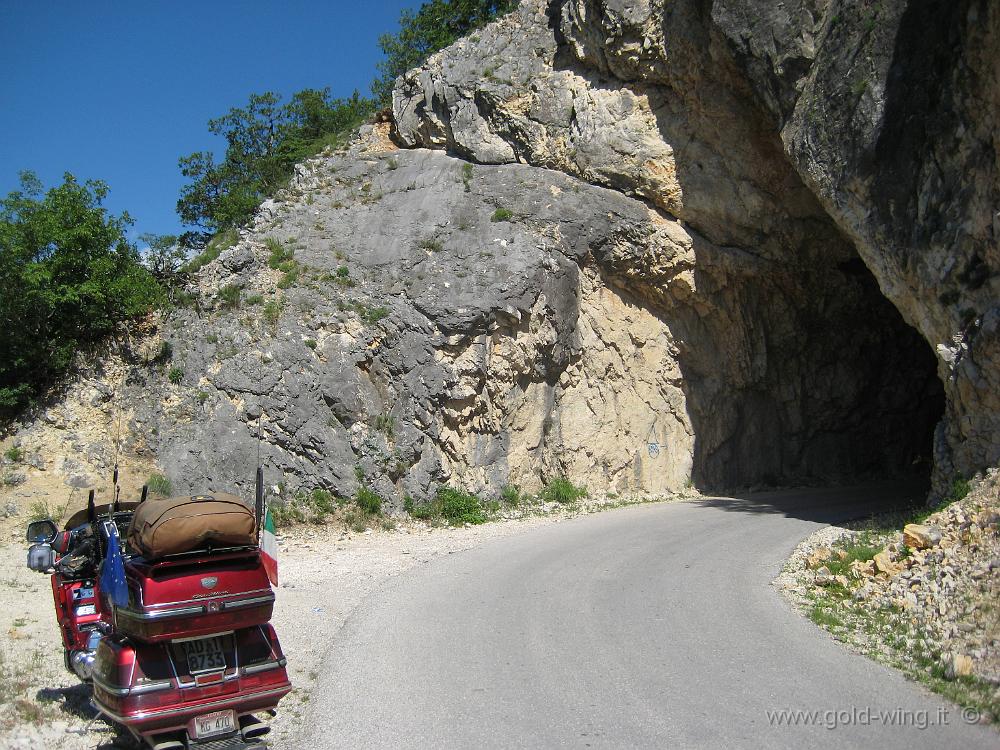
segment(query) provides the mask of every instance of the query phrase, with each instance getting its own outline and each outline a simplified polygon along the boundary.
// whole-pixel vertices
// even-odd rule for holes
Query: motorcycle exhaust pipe
[[[270,726],[264,723],[252,715],[240,716],[241,733],[245,741],[261,737],[270,731]]]
[[[74,651],[70,658],[70,663],[73,670],[79,678],[85,681],[91,680],[93,676],[94,666],[96,656],[95,651],[89,650]]]
[[[96,658],[96,650],[100,642],[102,635],[99,630],[92,630],[89,635],[86,649],[72,652],[69,659],[71,667],[78,677],[85,681],[90,681],[93,676],[94,666]]]

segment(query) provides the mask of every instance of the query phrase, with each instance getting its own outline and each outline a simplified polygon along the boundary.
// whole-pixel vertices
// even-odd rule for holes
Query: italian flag
[[[278,586],[277,549],[277,544],[275,534],[275,527],[269,507],[265,511],[265,518],[262,531],[260,538],[260,548],[263,563],[269,579],[273,586]]]

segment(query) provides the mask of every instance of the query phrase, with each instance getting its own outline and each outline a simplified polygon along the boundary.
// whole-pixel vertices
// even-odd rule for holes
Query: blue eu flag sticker
[[[117,528],[113,522],[109,522],[104,525],[107,538],[107,553],[103,562],[100,583],[102,591],[116,607],[124,607],[128,602],[128,590],[125,575],[124,563],[119,542]]]

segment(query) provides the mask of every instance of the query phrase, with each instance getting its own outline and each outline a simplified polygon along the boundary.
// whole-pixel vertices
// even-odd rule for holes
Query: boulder
[[[942,532],[940,528],[934,525],[908,524],[903,528],[903,541],[905,545],[911,549],[926,549],[935,546],[941,542],[942,536]]]
[[[807,564],[809,568],[816,569],[832,559],[832,552],[830,548],[826,547],[820,547],[807,557]]]
[[[968,655],[956,652],[952,652],[942,656],[942,665],[944,668],[946,679],[953,680],[959,677],[972,675],[973,659]]]
[[[874,555],[873,562],[876,570],[891,577],[902,571],[902,566],[892,560],[887,549]]]
[[[868,577],[873,576],[875,572],[873,561],[867,561],[855,560],[850,565],[851,575],[856,578]]]

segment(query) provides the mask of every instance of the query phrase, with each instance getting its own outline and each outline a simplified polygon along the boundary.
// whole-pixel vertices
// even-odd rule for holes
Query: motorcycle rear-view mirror
[[[27,541],[38,544],[51,543],[54,539],[58,531],[56,524],[50,518],[29,523],[26,536]]]

